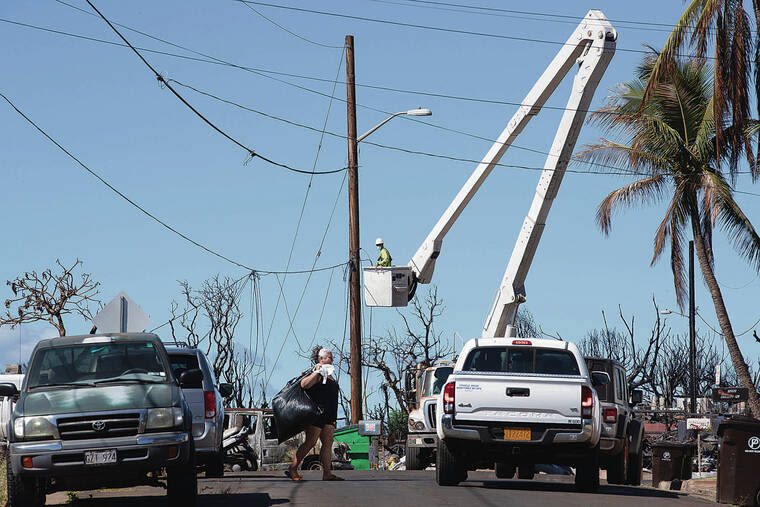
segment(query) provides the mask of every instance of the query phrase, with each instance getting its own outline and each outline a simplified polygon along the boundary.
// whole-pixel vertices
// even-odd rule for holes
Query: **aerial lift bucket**
[[[406,307],[410,298],[410,289],[413,283],[411,266],[395,266],[393,267],[363,267],[364,289],[364,298],[366,306],[373,307]]]

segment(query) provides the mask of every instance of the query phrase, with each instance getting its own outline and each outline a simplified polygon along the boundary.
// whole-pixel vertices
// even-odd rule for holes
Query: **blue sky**
[[[211,130],[156,81],[148,69],[128,49],[2,23],[2,91],[40,126],[128,196],[187,235],[244,264],[263,270],[284,270],[309,178],[254,160],[245,165],[246,153]],[[5,223],[0,280],[78,257],[101,286],[104,303],[124,289],[158,324],[168,319],[171,300],[179,298],[178,279],[196,285],[217,273],[237,278],[246,272],[193,246],[142,215],[75,164],[4,104],[0,105],[1,172],[0,211]],[[254,109],[321,129],[330,99],[291,84],[331,95],[334,76],[345,77],[341,50],[311,44],[287,33],[234,0],[153,2],[101,0],[95,4],[114,21],[240,65],[321,80],[266,73],[292,85],[238,69],[145,52],[145,56],[163,75]],[[553,209],[526,285],[529,308],[545,329],[573,342],[601,323],[601,310],[614,314],[618,304],[636,317],[642,339],[648,332],[653,294],[661,307],[676,308],[668,258],[650,268],[654,231],[664,210],[660,206],[616,216],[613,233],[605,239],[594,222],[596,206],[609,191],[631,180],[616,176],[567,174]],[[346,33],[356,36],[356,83],[519,103],[558,49],[557,45],[423,30],[257,6],[259,11],[296,34],[327,45],[341,46]],[[498,167],[446,238],[434,278],[447,309],[438,326],[445,336],[478,336],[538,181],[538,171]],[[361,246],[374,259],[374,237],[384,237],[396,263],[405,264],[473,169],[475,164],[414,155],[364,144],[360,152]],[[491,146],[488,141],[431,127],[426,122],[494,140],[517,107],[357,87],[358,131],[364,132],[387,116],[364,106],[392,112],[423,106],[434,111],[419,124],[399,117],[367,140],[408,149],[479,160]],[[323,1],[318,10],[524,38],[564,42],[576,24],[573,19],[518,15],[481,15],[405,2],[360,0],[352,2]],[[314,166],[321,135],[224,104],[178,87],[192,104],[242,142],[271,158],[308,171]],[[618,48],[592,103],[599,106],[616,84],[630,79],[645,44],[661,47],[668,29],[656,23],[674,23],[681,12],[682,2],[604,2],[604,11],[619,31]],[[347,199],[341,173],[313,178],[290,269],[311,267],[336,197],[339,201],[316,266],[334,265],[347,259]],[[299,342],[311,342],[324,303],[325,310],[315,340],[343,340],[346,286],[341,270],[313,274],[293,324]],[[718,233],[715,238],[716,270],[736,332],[746,331],[759,317],[757,276]],[[2,3],[0,18],[112,41],[117,38],[102,21],[51,0]],[[272,274],[261,280],[264,329],[272,329],[266,351],[269,370],[280,347],[284,350],[271,381],[274,390],[304,366],[282,306],[272,318],[280,287]],[[501,162],[542,168],[545,156],[522,148],[547,151],[562,112],[544,109],[525,130]],[[479,4],[581,17],[594,3],[540,0],[527,5],[482,0]],[[326,135],[315,167],[324,171],[345,166],[346,141]],[[291,316],[308,277],[303,274],[280,279]],[[0,361],[17,360],[18,330],[1,329]],[[373,310],[371,332],[377,334],[400,322],[393,310]],[[328,131],[345,133],[345,103],[334,100],[327,123]],[[711,300],[701,280],[697,282],[697,304],[703,317],[717,329]],[[124,34],[139,47],[192,55],[125,30]],[[250,296],[246,290],[242,305],[246,313],[236,339],[246,347],[249,342]],[[22,331],[22,352],[50,330],[33,324]],[[752,220],[759,221],[760,196],[736,196]],[[738,341],[752,363],[760,350],[749,332]],[[547,103],[563,107],[570,87],[570,76]],[[581,132],[578,147],[596,140],[600,133],[589,125]],[[667,319],[676,332],[686,332],[687,321],[674,314]],[[71,318],[69,333],[87,332],[90,324]],[[755,192],[749,180],[739,180],[738,188]],[[71,4],[88,10],[84,0],[68,0]],[[277,0],[278,5],[314,6]],[[335,94],[344,98],[345,90],[339,83]],[[0,300],[11,293],[2,285]]]

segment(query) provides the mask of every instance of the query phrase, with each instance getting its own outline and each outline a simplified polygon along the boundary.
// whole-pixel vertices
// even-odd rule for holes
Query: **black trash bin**
[[[670,489],[680,490],[682,480],[690,479],[692,472],[692,459],[694,452],[695,445],[691,443],[687,443],[669,442],[664,441],[652,443],[652,486],[657,487],[662,482],[670,482]]]
[[[760,505],[760,438],[760,420],[744,416],[735,416],[721,421],[717,431],[720,438],[718,473],[717,480],[717,502],[722,503],[727,503],[739,505]]]

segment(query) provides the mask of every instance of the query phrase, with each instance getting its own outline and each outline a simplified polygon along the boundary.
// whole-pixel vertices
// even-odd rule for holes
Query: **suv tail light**
[[[532,342],[529,340],[513,340],[512,343],[512,345],[532,345]]]
[[[583,418],[589,419],[592,417],[593,407],[593,391],[589,386],[583,385],[581,391],[581,414]]]
[[[454,414],[455,392],[455,382],[445,384],[443,391],[443,408],[445,414]]]
[[[604,422],[607,423],[615,423],[617,420],[617,409],[614,407],[609,407],[604,409]]]
[[[204,391],[204,402],[205,418],[214,418],[216,415],[216,404],[215,395],[214,391]]]

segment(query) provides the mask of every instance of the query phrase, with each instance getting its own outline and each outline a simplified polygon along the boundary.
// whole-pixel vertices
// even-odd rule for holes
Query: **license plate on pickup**
[[[504,440],[528,441],[531,440],[531,432],[530,428],[504,428]]]
[[[117,459],[116,449],[106,449],[108,450],[88,451],[84,451],[84,463],[87,465],[100,465],[116,463]]]

